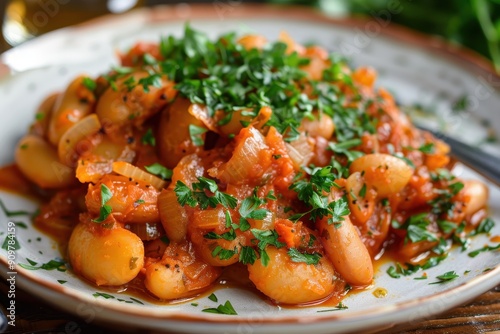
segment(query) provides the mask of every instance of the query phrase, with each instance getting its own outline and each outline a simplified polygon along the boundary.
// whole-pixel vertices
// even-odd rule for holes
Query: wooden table
[[[418,334],[445,333],[450,334],[465,333],[469,334],[500,333],[500,285],[480,296],[468,304],[455,308],[431,319],[427,319],[411,324],[403,324],[378,332],[379,334],[410,333]],[[72,315],[56,309],[48,305],[43,301],[24,292],[18,288],[16,292],[16,328],[8,326],[6,333],[75,333],[90,333],[97,334],[104,333],[108,334],[119,333],[139,333],[143,334],[152,333],[152,331],[130,328],[117,331],[94,323],[88,324],[84,321]],[[0,299],[2,311],[6,313],[5,306],[8,302],[7,295],[7,283],[2,279]]]

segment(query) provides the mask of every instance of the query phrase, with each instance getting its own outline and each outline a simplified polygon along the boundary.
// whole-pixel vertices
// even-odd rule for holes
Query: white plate
[[[51,33],[3,54],[0,60],[14,72],[0,78],[0,165],[13,162],[13,147],[33,119],[35,109],[44,96],[53,91],[62,89],[74,76],[82,72],[97,75],[118,62],[113,56],[116,49],[124,50],[138,40],[158,41],[160,35],[181,34],[186,17],[190,17],[192,25],[214,37],[229,30],[251,31],[263,34],[273,41],[283,29],[300,42],[313,41],[350,56],[354,64],[374,66],[379,73],[378,85],[389,88],[403,105],[421,104],[435,110],[429,122],[440,120],[445,127],[468,142],[477,143],[485,138],[484,120],[488,121],[492,131],[500,129],[499,94],[500,78],[491,74],[488,63],[463,50],[452,50],[445,44],[386,24],[379,19],[335,21],[307,9],[247,6],[231,1],[230,8],[213,5],[190,7],[163,7],[152,10],[144,9],[122,16],[98,20],[88,24]],[[87,322],[98,320],[124,325],[194,333],[333,333],[387,326],[396,323],[420,320],[467,301],[500,283],[500,252],[485,252],[474,259],[456,249],[442,264],[426,271],[429,280],[413,280],[423,273],[394,280],[386,274],[387,263],[378,269],[372,289],[348,296],[343,302],[349,309],[329,312],[320,312],[328,307],[281,308],[270,305],[250,291],[227,288],[215,291],[220,303],[229,299],[237,312],[237,316],[203,313],[202,308],[218,306],[206,297],[199,298],[197,308],[189,302],[171,305],[152,304],[143,299],[140,303],[123,294],[113,293],[114,298],[107,299],[93,296],[100,289],[87,284],[68,271],[26,270],[16,265],[16,284],[55,305],[82,317]],[[51,239],[34,228],[26,216],[8,218],[0,212],[1,224],[0,243],[6,238],[8,221],[23,221],[27,227],[18,224],[14,232],[21,247],[15,254],[15,263],[28,264],[27,257],[40,264],[61,256]],[[36,204],[7,192],[0,192],[0,198],[10,210],[36,210]],[[500,190],[490,185],[490,207],[495,219],[500,223]],[[456,271],[461,277],[446,284],[429,285],[434,277],[451,270]],[[451,106],[466,93],[471,102],[467,112],[453,113]],[[486,235],[474,239],[470,249],[476,249],[492,243]],[[8,253],[1,248],[2,276],[10,276],[6,267]],[[389,294],[384,298],[376,298],[372,292],[377,288],[385,288]],[[457,171],[462,178],[479,177],[463,167]],[[500,150],[495,143],[480,145],[496,155]],[[500,224],[494,228],[492,235],[500,235]]]

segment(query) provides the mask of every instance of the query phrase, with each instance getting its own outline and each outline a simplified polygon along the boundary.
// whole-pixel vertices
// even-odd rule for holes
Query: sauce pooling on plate
[[[263,36],[227,34],[213,41],[186,25],[184,37],[164,37],[158,44],[139,42],[120,57],[120,65],[95,78],[83,74],[72,81],[63,92],[52,94],[42,103],[27,134],[19,142],[15,153],[16,168],[32,183],[34,191],[43,190],[45,200],[34,222],[43,230],[59,236],[62,252],[78,275],[95,285],[106,287],[134,286],[161,301],[172,301],[196,296],[235,272],[274,303],[285,305],[308,305],[331,299],[337,303],[350,289],[361,290],[373,284],[374,260],[388,249],[398,259],[414,266],[442,261],[453,243],[465,237],[465,233],[490,223],[484,212],[489,192],[482,182],[457,179],[449,171],[448,145],[413,126],[386,89],[375,87],[376,71],[366,67],[351,69],[345,60],[317,46],[303,46],[283,32],[277,42],[268,42]]]

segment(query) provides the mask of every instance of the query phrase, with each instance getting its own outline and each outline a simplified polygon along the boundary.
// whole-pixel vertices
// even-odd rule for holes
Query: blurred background
[[[162,4],[194,3],[241,2],[248,3],[252,2],[301,5],[315,8],[330,16],[339,17],[352,15],[376,16],[393,3],[404,3],[402,12],[391,18],[392,22],[429,34],[440,36],[454,43],[458,43],[476,51],[491,60],[500,74],[500,0],[333,0],[262,0],[258,1],[236,0],[177,1],[169,0],[0,0],[0,17],[1,21],[0,52],[4,51],[34,37],[55,29],[87,20],[108,13],[122,13],[138,7]]]

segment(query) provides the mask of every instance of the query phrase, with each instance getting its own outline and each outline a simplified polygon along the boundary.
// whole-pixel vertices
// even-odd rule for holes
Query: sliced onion
[[[101,177],[112,172],[112,161],[95,161],[83,159],[79,159],[76,171],[76,178],[82,183],[97,183]]]
[[[81,145],[81,142],[86,139],[90,142],[90,137],[99,131],[101,127],[101,124],[96,114],[92,114],[83,118],[68,129],[62,136],[58,144],[58,152],[59,160],[64,164],[71,167],[76,167],[76,161],[87,146],[87,150],[91,145]]]
[[[127,162],[121,161],[113,162],[112,167],[113,172],[127,177],[137,181],[141,181],[147,184],[150,184],[157,189],[160,190],[164,188],[167,182],[160,178],[153,175]]]
[[[225,215],[223,210],[219,208],[209,209],[196,211],[193,216],[191,224],[195,227],[201,229],[214,229],[220,226],[225,224]]]
[[[313,156],[314,149],[313,145],[305,135],[301,134],[298,139],[290,143],[285,143],[289,155],[294,165],[297,170],[304,166],[308,165],[311,160]]]
[[[203,123],[208,129],[212,131],[217,132],[217,127],[216,120],[212,117],[209,114],[207,107],[204,105],[194,103],[196,104],[191,104],[188,109],[189,114],[190,114]]]
[[[186,237],[188,220],[187,214],[185,208],[179,204],[175,192],[171,189],[164,189],[158,197],[158,206],[161,222],[168,238],[172,241],[177,242],[182,240]]]
[[[146,241],[153,240],[158,238],[165,234],[162,227],[161,223],[142,223],[140,224],[136,223],[131,224],[126,224],[124,227],[137,235],[141,240]]]
[[[261,165],[265,161],[261,161],[261,152],[268,149],[263,136],[257,129],[251,127],[241,130],[243,131],[247,131],[246,135],[237,145],[230,160],[226,164],[222,173],[220,179],[226,183],[239,184],[252,177],[256,177],[256,171],[265,171],[266,167]]]

